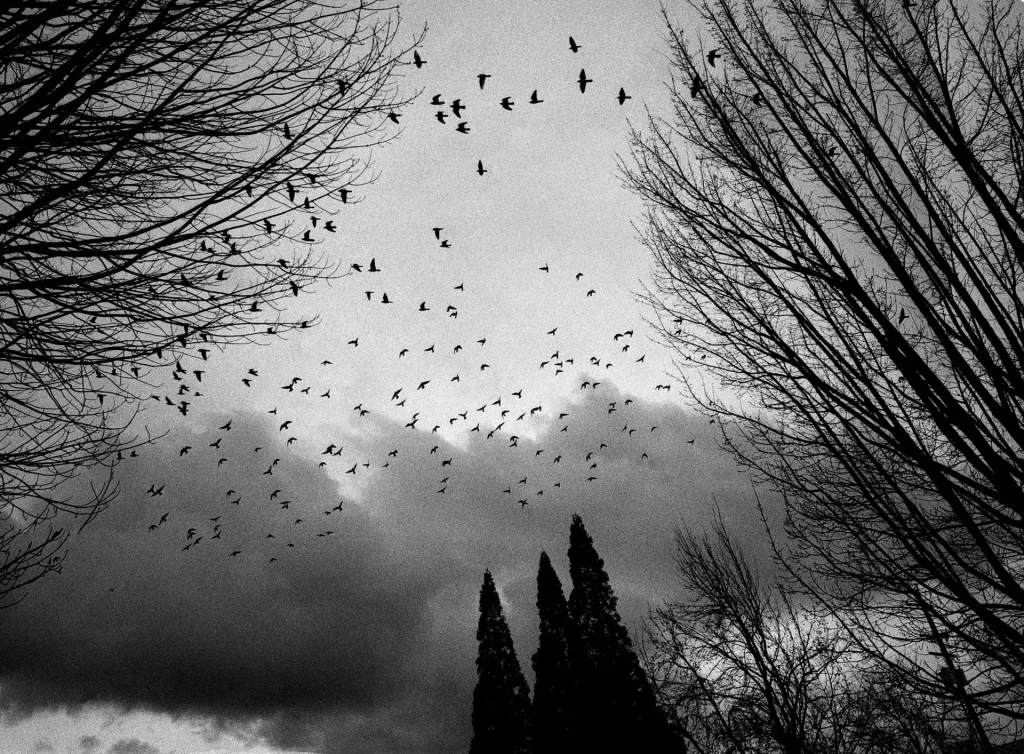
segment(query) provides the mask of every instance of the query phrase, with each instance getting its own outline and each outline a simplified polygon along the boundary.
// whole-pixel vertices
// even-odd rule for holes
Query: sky
[[[616,160],[628,158],[629,124],[643,128],[646,113],[669,116],[667,44],[658,2],[448,2],[402,1],[402,41],[428,27],[418,51],[426,64],[402,69],[401,91],[415,100],[401,111],[393,140],[373,155],[377,178],[334,218],[340,232],[323,240],[332,256],[364,268],[294,301],[296,311],[320,315],[320,325],[283,339],[212,354],[189,416],[149,401],[135,428],[161,437],[119,466],[120,499],[72,541],[63,572],[34,585],[24,602],[0,615],[0,738],[3,752],[91,754],[358,752],[445,754],[469,747],[479,591],[485,568],[495,577],[526,677],[536,642],[536,570],[541,551],[548,551],[568,593],[568,530],[572,513],[580,513],[607,568],[625,623],[637,638],[648,610],[680,595],[672,563],[674,527],[707,525],[716,510],[756,554],[766,549],[749,479],[719,447],[717,429],[687,404],[674,377],[673,354],[658,343],[642,295],[651,278],[651,259],[637,238],[643,207],[624,187]],[[468,135],[434,116],[459,97]],[[582,94],[577,83],[581,67],[592,81]],[[684,23],[688,8],[669,13]]]

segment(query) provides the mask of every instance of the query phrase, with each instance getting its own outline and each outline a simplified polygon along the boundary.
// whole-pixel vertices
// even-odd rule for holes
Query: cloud
[[[230,430],[218,429],[228,417],[210,418],[121,466],[122,498],[75,539],[62,575],[44,581],[0,623],[0,704],[22,712],[104,703],[205,718],[225,730],[248,726],[254,735],[287,750],[444,752],[464,750],[469,741],[478,593],[484,568],[492,569],[504,598],[521,663],[528,676],[536,639],[535,576],[540,550],[549,552],[568,593],[567,536],[571,513],[581,513],[611,576],[626,623],[636,628],[649,606],[677,590],[672,565],[674,523],[701,524],[716,501],[752,544],[760,540],[750,509],[749,483],[715,444],[706,421],[669,404],[632,401],[609,383],[562,405],[543,406],[531,419],[529,398],[509,399],[472,417],[482,425],[453,445],[437,435],[371,414],[357,432],[326,417],[319,426],[279,428],[285,417],[236,413]],[[326,439],[345,448],[339,457],[322,455]],[[162,497],[146,493],[163,485]]]
[[[78,742],[78,747],[82,754],[92,754],[101,746],[101,742],[99,738],[93,735],[83,735]]]

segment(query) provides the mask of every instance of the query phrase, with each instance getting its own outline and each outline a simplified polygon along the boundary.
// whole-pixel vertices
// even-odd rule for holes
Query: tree
[[[399,104],[393,79],[401,55],[392,52],[398,19],[391,5],[376,0],[80,0],[43,4],[22,0],[0,8],[0,403],[0,601],[56,563],[68,530],[53,527],[54,518],[64,513],[88,522],[118,491],[109,480],[84,497],[67,497],[64,484],[86,467],[112,464],[137,441],[125,434],[140,399],[151,393],[151,371],[174,362],[178,378],[203,370],[208,356],[222,347],[311,325],[283,315],[285,304],[320,280],[339,276],[342,267],[316,250],[339,205],[371,182],[369,148],[386,140],[382,127],[388,112]],[[154,396],[186,415],[189,399]],[[47,558],[25,558],[46,540]]]
[[[569,653],[570,634],[573,629],[561,583],[546,553],[542,551],[537,576],[537,604],[540,622],[538,647],[531,660],[535,676],[531,724],[534,754],[545,754],[569,751],[572,743]]]
[[[1024,327],[1020,282],[1024,273],[1024,61],[1018,3],[996,0],[968,7],[959,0],[782,0],[767,7],[747,0],[701,0],[695,8],[710,30],[709,49],[694,47],[669,23],[675,70],[673,123],[651,119],[647,133],[634,132],[626,180],[647,204],[644,240],[657,259],[658,277],[649,299],[661,319],[663,338],[680,353],[681,376],[694,400],[720,421],[725,447],[785,500],[789,552],[804,588],[819,597],[871,651],[920,693],[953,700],[927,650],[933,647],[966,671],[968,703],[1006,716],[1024,718]],[[702,388],[691,363],[715,380]]]
[[[470,747],[470,754],[524,754],[530,751],[529,724],[530,699],[528,687],[516,654],[495,584],[489,571],[485,571],[480,597],[480,616],[477,633],[479,652],[477,661],[478,681],[474,691],[472,718],[474,732]]]
[[[676,531],[676,569],[686,596],[683,601],[671,602],[655,611],[648,626],[644,660],[656,687],[659,702],[692,749],[699,754],[734,752],[741,754],[878,754],[902,752],[909,754],[941,754],[968,731],[954,716],[948,703],[936,703],[912,692],[882,666],[859,653],[839,626],[825,622],[794,604],[783,585],[759,576],[718,517],[712,531],[699,536],[689,530]]]
[[[617,602],[602,562],[580,517],[574,514],[570,529],[569,561],[573,586],[568,602],[568,609],[574,625],[569,644],[569,664],[573,699],[572,734],[575,740],[574,750],[585,751],[622,750],[652,751],[667,750],[671,745],[664,719],[657,706],[652,689],[635,653],[628,633],[617,611]]]

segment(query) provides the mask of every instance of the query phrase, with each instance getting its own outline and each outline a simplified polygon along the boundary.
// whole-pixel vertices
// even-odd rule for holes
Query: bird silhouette
[[[483,167],[482,160],[479,160],[478,163],[477,171],[478,175],[482,176],[488,171]]]
[[[579,86],[581,93],[585,93],[587,83],[592,83],[593,80],[586,77],[585,70],[581,69],[578,80]]]
[[[426,61],[422,59],[418,52],[419,51],[414,51],[413,59],[414,57],[413,63],[417,69],[422,68]]]
[[[716,60],[722,57],[718,52],[720,48],[717,48],[710,50],[707,56],[707,60],[709,64],[714,68]]]
[[[625,100],[633,98],[625,93],[624,88],[620,88],[617,98],[619,104],[624,106]]]
[[[571,35],[569,38],[569,45],[571,52],[576,53],[583,47],[577,43]]]
[[[528,104],[538,104],[544,101],[538,97],[538,90],[535,89],[532,93]]]
[[[490,74],[481,73],[477,76],[479,84],[481,90],[483,90],[485,85],[486,79],[491,78]]]

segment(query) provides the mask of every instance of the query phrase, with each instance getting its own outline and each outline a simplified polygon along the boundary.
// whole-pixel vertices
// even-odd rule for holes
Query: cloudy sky
[[[335,218],[341,232],[326,242],[337,259],[366,265],[372,257],[382,272],[351,274],[295,304],[322,317],[318,328],[275,342],[213,356],[188,418],[153,402],[138,424],[167,435],[119,467],[120,500],[72,542],[63,573],[39,584],[0,620],[0,733],[5,751],[140,754],[199,752],[457,752],[469,747],[478,591],[485,567],[495,575],[527,678],[536,641],[535,576],[540,551],[549,552],[568,592],[568,528],[572,512],[580,512],[610,573],[626,623],[638,631],[647,609],[678,594],[671,563],[673,526],[707,523],[715,502],[751,547],[761,538],[749,481],[717,447],[716,429],[686,406],[672,377],[672,355],[655,341],[639,296],[650,276],[650,260],[636,237],[642,207],[622,186],[615,157],[628,157],[628,125],[643,126],[646,109],[668,116],[666,47],[658,2],[416,2],[402,2],[403,35],[409,40],[426,24],[422,69],[404,69],[403,91],[418,98],[402,111],[396,140],[375,154],[379,179]],[[462,100],[469,135],[436,121],[432,96]],[[576,82],[582,67],[593,81],[582,94]],[[620,86],[632,99],[617,103]],[[543,103],[527,105],[534,89]]]

